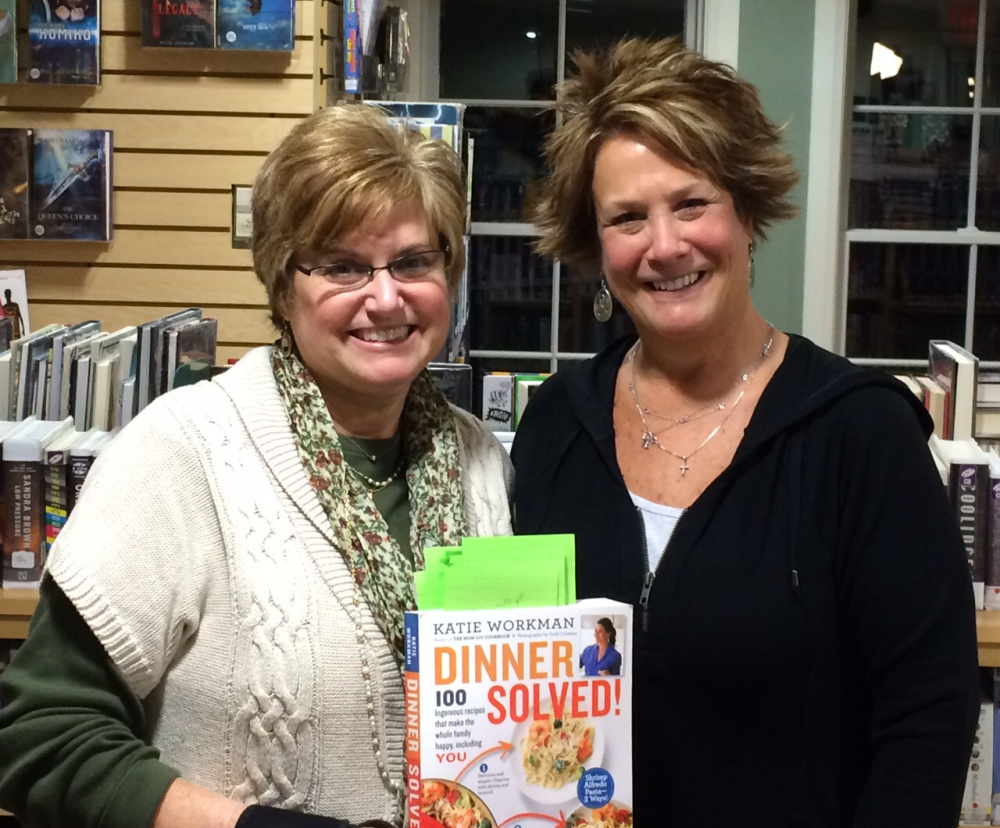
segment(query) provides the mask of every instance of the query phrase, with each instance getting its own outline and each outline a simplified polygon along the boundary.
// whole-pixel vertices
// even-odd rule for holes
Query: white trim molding
[[[700,34],[702,42],[696,45],[705,56],[713,60],[723,62],[738,70],[740,0],[704,0],[700,12]],[[687,12],[691,14],[690,4]]]
[[[806,232],[804,262],[802,333],[821,346],[843,354],[843,326],[845,283],[842,230],[845,225],[842,192],[848,172],[845,151],[849,154],[848,121],[846,114],[850,23],[853,18],[854,3],[841,0],[815,0],[809,159],[805,220]]]

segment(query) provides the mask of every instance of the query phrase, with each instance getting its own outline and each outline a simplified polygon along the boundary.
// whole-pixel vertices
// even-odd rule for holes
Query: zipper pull
[[[641,625],[642,631],[648,631],[648,601],[651,588],[655,575],[654,571],[648,571],[645,576],[642,589],[639,600]]]

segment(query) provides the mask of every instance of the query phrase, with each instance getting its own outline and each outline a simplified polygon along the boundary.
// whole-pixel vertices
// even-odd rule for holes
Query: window
[[[438,98],[466,104],[465,129],[474,139],[472,211],[472,236],[469,253],[470,361],[482,371],[554,372],[561,360],[585,358],[633,326],[619,306],[610,322],[602,325],[593,318],[592,305],[601,274],[562,266],[532,252],[535,233],[528,217],[544,171],[542,148],[545,137],[555,124],[555,115],[545,109],[554,97],[554,87],[571,69],[569,57],[574,50],[605,46],[628,34],[654,38],[685,34],[685,9],[693,0],[439,0]]]
[[[928,339],[947,338],[962,343],[984,360],[1000,360],[1000,53],[1000,0],[859,0],[856,16],[846,241],[847,292],[845,350],[848,357],[926,359]]]

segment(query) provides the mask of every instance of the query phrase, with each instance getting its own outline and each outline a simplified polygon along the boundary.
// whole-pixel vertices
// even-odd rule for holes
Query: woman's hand
[[[177,779],[168,788],[153,823],[153,828],[235,828],[247,806],[224,796],[181,779]]]
[[[606,669],[604,669],[598,671],[598,675],[604,676],[608,676],[611,675],[610,671]]]

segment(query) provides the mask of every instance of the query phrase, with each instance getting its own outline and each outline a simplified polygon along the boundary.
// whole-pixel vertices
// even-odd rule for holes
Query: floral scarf
[[[408,491],[412,564],[402,552],[362,482],[349,473],[333,421],[314,379],[295,353],[285,354],[276,342],[272,350],[272,365],[277,384],[289,416],[294,439],[307,476],[330,521],[336,546],[350,567],[373,616],[385,634],[401,667],[404,659],[404,611],[416,609],[413,572],[423,568],[425,547],[458,545],[465,532],[456,422],[445,397],[437,388],[427,371],[421,372],[411,384],[400,421]]]

